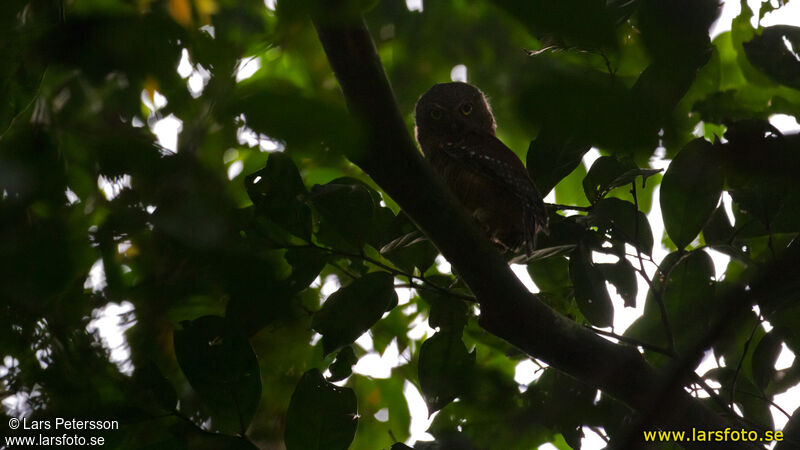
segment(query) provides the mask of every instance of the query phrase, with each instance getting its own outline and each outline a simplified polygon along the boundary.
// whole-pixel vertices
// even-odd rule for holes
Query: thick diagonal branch
[[[724,429],[732,424],[714,414],[686,393],[681,386],[673,387],[669,396],[659,395],[662,383],[658,375],[633,348],[614,344],[556,313],[529,293],[422,158],[406,128],[396,104],[392,91],[363,20],[359,17],[331,22],[320,16],[314,22],[320,39],[352,113],[362,124],[367,135],[367,151],[354,161],[389,194],[434,242],[475,294],[480,304],[480,324],[489,332],[504,339],[531,355],[613,396],[638,411],[652,411],[650,402],[654,398],[666,399],[654,423],[665,429]],[[745,444],[725,443],[724,448],[756,448]]]

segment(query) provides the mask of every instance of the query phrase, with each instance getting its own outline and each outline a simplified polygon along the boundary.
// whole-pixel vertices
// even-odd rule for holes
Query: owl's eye
[[[469,115],[473,110],[473,107],[471,103],[464,103],[459,108],[461,113],[465,116]]]
[[[437,120],[441,118],[442,116],[442,112],[440,109],[436,108],[431,110],[430,115],[434,120]]]

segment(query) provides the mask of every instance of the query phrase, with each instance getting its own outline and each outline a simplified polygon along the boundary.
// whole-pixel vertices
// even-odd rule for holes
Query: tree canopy
[[[758,21],[789,0],[764,3],[754,12],[744,0],[728,31],[708,37],[721,8],[715,0],[424,1],[420,10],[400,1],[228,0],[6,0],[0,8],[0,365],[4,425],[16,417],[118,420],[119,430],[103,431],[107,448],[268,449],[415,449],[534,449],[547,442],[560,449],[579,448],[586,432],[601,436],[612,449],[638,448],[646,430],[741,430],[763,436],[787,423],[776,449],[800,447],[800,407],[779,407],[774,398],[800,385],[800,359],[776,367],[779,355],[800,353],[800,186],[800,138],[769,123],[777,115],[800,117],[800,28],[785,25],[761,26]],[[511,261],[525,266],[538,291],[531,293],[427,166],[413,141],[413,106],[420,93],[466,69],[467,79],[489,95],[501,139],[519,155],[542,194],[555,193],[549,208],[551,230],[532,254]],[[95,323],[114,305],[126,311],[125,360],[113,357]],[[431,415],[432,442],[410,442],[412,417],[407,396],[419,390]],[[387,378],[352,370],[357,362],[392,352],[399,354]],[[767,441],[651,443],[652,448],[763,448]],[[613,329],[619,310],[639,306],[643,312],[627,330]],[[532,360],[539,367],[530,383],[514,381],[518,364]],[[591,150],[600,154],[587,168],[585,155]],[[3,437],[31,432],[3,428]],[[705,357],[714,368],[696,371]],[[652,167],[669,159],[666,171]]]

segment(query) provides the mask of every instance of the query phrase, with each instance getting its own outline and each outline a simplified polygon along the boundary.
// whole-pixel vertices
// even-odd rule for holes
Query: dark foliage
[[[316,0],[283,0],[270,10],[262,0],[6,0],[0,7],[0,370],[4,417],[109,419],[120,421],[120,430],[103,432],[107,448],[234,449],[403,449],[411,433],[407,391],[418,389],[434,417],[429,430],[437,442],[415,443],[416,449],[531,449],[548,442],[561,449],[578,448],[588,428],[613,441],[627,439],[640,414],[596,386],[544,365],[528,386],[514,382],[515,366],[532,358],[479,326],[475,295],[454,270],[437,262],[438,248],[378,185],[354,164],[371,151],[361,122],[351,115],[309,17],[318,13]],[[766,271],[796,254],[800,219],[800,135],[781,132],[768,122],[776,113],[800,118],[800,29],[791,26],[753,27],[746,4],[730,30],[710,40],[708,31],[719,10],[713,0],[425,1],[423,12],[409,11],[403,1],[348,0],[325,23],[340,24],[363,12],[410,133],[413,106],[418,96],[436,82],[448,81],[454,65],[465,64],[469,80],[489,94],[502,140],[518,153],[543,194],[554,192],[549,233],[530,256],[519,257],[539,289],[537,297],[561,315],[640,350],[654,369],[671,368],[702,350],[712,350],[718,367],[694,378],[693,366],[679,377],[710,409],[748,429],[773,429],[773,398],[800,384],[800,357],[789,367],[775,367],[782,350],[800,354],[800,306],[795,278]],[[122,305],[126,359],[113,358],[93,321]],[[369,377],[353,369],[359,360],[395,347],[400,356],[388,379]],[[638,306],[644,311],[623,336],[609,331],[620,308]],[[800,447],[800,412],[782,411],[789,417],[786,448]],[[735,314],[727,300],[758,287],[754,308]],[[156,134],[174,119],[181,121],[175,147]],[[729,258],[722,277],[710,255],[720,253]],[[247,79],[236,79],[254,59],[261,67]],[[591,147],[602,154],[588,168],[583,159]],[[650,160],[671,159],[666,172],[651,168]],[[411,330],[426,322],[436,330],[423,337]],[[715,335],[708,332],[723,318],[729,324]],[[664,222],[648,214],[656,201]],[[731,217],[721,200],[730,197]],[[26,434],[3,429],[3,436]]]

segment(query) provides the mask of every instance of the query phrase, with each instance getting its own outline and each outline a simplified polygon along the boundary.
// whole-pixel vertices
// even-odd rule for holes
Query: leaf
[[[358,431],[354,441],[350,446],[354,449],[386,449],[395,442],[404,441],[410,437],[409,429],[411,421],[408,404],[404,394],[407,378],[413,376],[410,367],[403,367],[392,371],[391,377],[384,379],[380,379],[359,375],[354,375],[350,382],[359,400],[359,420]],[[386,432],[391,429],[391,433]]]
[[[775,81],[789,87],[800,89],[800,60],[798,60],[800,52],[800,27],[785,25],[778,25],[764,28],[761,34],[748,41],[743,43],[745,54],[750,62],[757,68],[766,74]]]
[[[529,264],[546,259],[558,256],[569,254],[576,246],[572,244],[568,244],[566,245],[558,245],[539,249],[534,251],[529,254],[523,255],[513,258],[510,262],[513,264]]]
[[[400,442],[396,442],[398,443],[393,444],[390,450],[413,450],[412,447],[410,447]]]
[[[651,228],[646,216],[631,203],[615,198],[605,198],[598,203],[588,216],[593,224],[604,230],[608,230],[612,238],[629,243],[647,255],[651,255],[654,243]]]
[[[671,163],[663,179],[660,194],[660,200],[666,232],[678,248],[682,249],[692,242],[707,222],[719,202],[724,180],[719,161],[714,153],[714,146],[703,139],[696,139],[685,146]]]
[[[733,227],[723,205],[719,205],[714,211],[703,229],[703,236],[707,244],[712,245],[722,245],[729,244],[734,232]]]
[[[470,371],[475,362],[476,351],[469,353],[462,342],[460,333],[446,332],[438,332],[423,343],[420,349],[419,362],[419,379],[423,397],[428,407],[429,415],[439,410],[455,399],[463,390],[469,378]]]
[[[646,182],[647,178],[660,172],[660,169],[643,169],[639,168],[630,160],[619,161],[615,156],[602,156],[595,161],[583,181],[583,187],[587,198],[593,205],[607,195],[612,189],[632,183],[640,175],[643,179],[643,184]]]
[[[752,359],[752,370],[755,383],[762,390],[766,389],[768,385],[772,380],[776,373],[775,366],[782,347],[782,341],[775,334],[770,332],[764,335],[755,348]]]
[[[663,320],[657,299],[663,289],[663,301],[667,316],[675,341],[676,351],[683,352],[690,348],[706,333],[710,323],[716,284],[713,280],[715,273],[713,262],[708,254],[700,249],[687,254],[671,253],[662,260],[652,286],[648,292],[643,315],[624,333],[627,336],[667,348],[668,346]]]
[[[615,286],[618,294],[623,298],[624,306],[629,307],[636,307],[636,298],[638,290],[638,285],[635,272],[629,261],[620,258],[620,261],[614,264],[598,264],[597,266],[605,279],[610,283]]]
[[[544,197],[565,177],[571,173],[581,162],[583,156],[591,147],[579,142],[574,138],[556,133],[545,128],[539,135],[536,140],[532,141],[529,147],[526,158],[526,165],[532,179]]]
[[[569,272],[574,288],[576,301],[581,312],[591,324],[600,327],[610,327],[613,323],[613,306],[605,285],[602,274],[592,261],[590,252],[583,246],[578,246],[569,257]]]
[[[260,369],[254,353],[247,339],[242,333],[231,327],[223,318],[215,316],[206,316],[182,323],[183,329],[174,332],[175,353],[180,366],[192,386],[211,410],[213,418],[222,428],[244,433],[258,406],[261,393]]]
[[[264,168],[245,177],[245,186],[258,214],[281,226],[284,230],[310,242],[311,230],[311,211],[304,201],[307,191],[300,176],[299,172],[291,157],[283,153],[271,153]]]
[[[336,386],[326,381],[317,368],[306,372],[299,381],[292,396],[286,416],[286,425],[284,440],[287,450],[346,450],[354,438],[357,426],[357,400],[353,390]]]
[[[289,288],[295,291],[299,291],[306,288],[317,278],[327,262],[328,258],[328,252],[322,249],[311,247],[306,248],[300,247],[288,248],[283,258],[292,266],[292,272],[288,280]]]
[[[358,360],[353,350],[352,346],[346,346],[339,351],[334,362],[333,362],[329,368],[332,376],[328,379],[332,382],[340,381],[350,376],[352,372],[352,366],[356,364]]]
[[[340,347],[351,343],[378,321],[384,313],[396,306],[398,300],[394,288],[391,274],[384,272],[373,272],[365,275],[330,295],[320,310],[315,313],[312,322],[312,328],[324,336],[322,340],[324,354],[328,354]]]
[[[535,284],[544,292],[556,292],[572,285],[569,275],[569,264],[567,258],[561,256],[553,258],[535,261],[528,264],[527,270]]]
[[[428,238],[419,229],[415,229],[394,239],[380,248],[381,255],[394,263],[399,267],[408,272],[412,272],[416,266],[422,273],[429,268],[434,262],[438,252]],[[405,215],[398,215],[392,226],[397,227],[397,222],[407,221],[409,225],[413,226]]]
[[[439,329],[442,331],[451,331],[457,333],[461,333],[468,320],[468,310],[465,301],[456,299],[433,290],[429,289],[420,292],[420,296],[430,304],[430,311],[428,321],[430,327]]]
[[[333,182],[325,185],[317,185],[312,188],[310,199],[317,213],[319,224],[319,229],[317,237],[321,242],[336,248],[353,252],[360,252],[366,240],[371,228],[373,209],[373,201],[369,191],[365,187],[355,184],[338,184]]]
[[[773,419],[769,407],[769,403],[764,401],[758,394],[758,388],[748,379],[738,374],[734,369],[727,367],[720,367],[709,370],[704,376],[720,383],[722,387],[719,391],[720,397],[728,404],[731,400],[731,392],[735,389],[735,403],[739,406],[743,413],[744,418],[753,422],[761,424],[768,429],[773,428]]]

